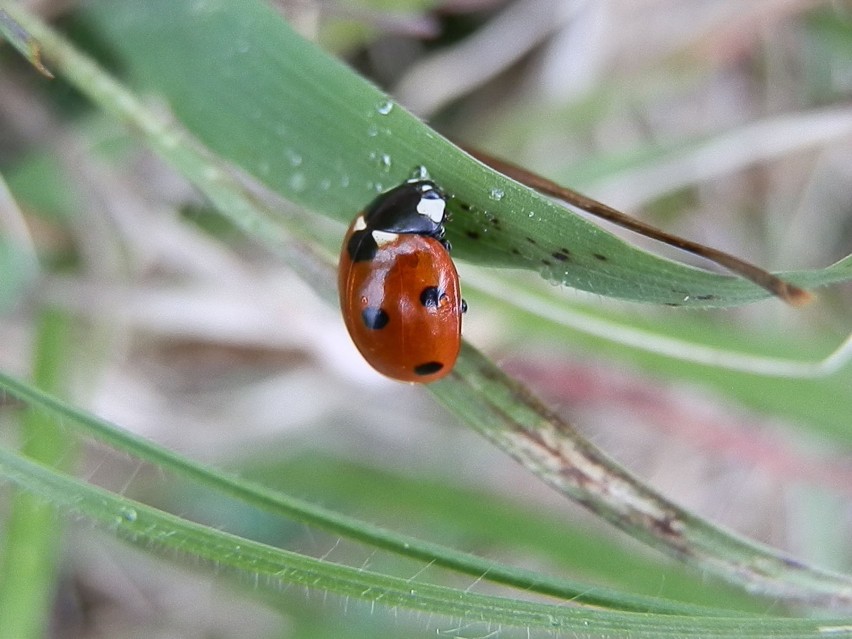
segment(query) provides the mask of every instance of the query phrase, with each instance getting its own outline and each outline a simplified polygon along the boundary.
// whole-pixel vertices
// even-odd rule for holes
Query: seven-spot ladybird
[[[345,236],[339,264],[339,297],[344,320],[353,342],[369,364],[382,374],[400,381],[427,383],[440,379],[451,371],[458,356],[461,342],[461,317],[466,307],[460,295],[459,277],[449,254],[449,245],[445,238],[446,196],[433,182],[416,178],[379,195],[356,217]]]

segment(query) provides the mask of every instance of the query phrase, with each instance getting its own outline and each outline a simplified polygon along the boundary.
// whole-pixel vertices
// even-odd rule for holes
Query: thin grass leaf
[[[20,52],[40,73],[49,78],[54,78],[52,74],[44,65],[41,58],[41,49],[38,41],[31,36],[24,28],[13,19],[5,9],[0,8],[0,36],[8,42]]]
[[[509,585],[525,590],[586,604],[625,610],[677,614],[721,615],[730,613],[703,607],[686,605],[660,599],[630,595],[504,565],[447,547],[390,531],[257,484],[204,466],[139,437],[0,372],[0,387],[7,393],[32,405],[42,415],[52,415],[66,426],[215,491],[234,497],[261,510],[316,526],[333,534],[340,535],[414,559],[441,566],[488,581]]]
[[[458,257],[493,266],[533,269],[552,282],[625,299],[685,306],[722,306],[764,299],[767,295],[751,283],[678,264],[638,250],[542,196],[485,167],[420,122],[385,95],[296,34],[266,4],[258,2],[192,4],[157,0],[150,2],[93,2],[84,15],[122,64],[144,88],[166,99],[183,124],[213,151],[244,169],[293,202],[345,222],[380,190],[404,181],[415,167],[425,166],[437,182],[456,198],[454,219],[447,227]],[[809,275],[788,277],[793,283],[815,286],[852,278],[852,261]]]
[[[0,274],[0,312],[12,307],[37,274],[39,267],[32,239],[20,209],[10,191],[2,173],[0,173]]]
[[[466,624],[480,622],[491,627],[502,625],[537,630],[581,633],[585,636],[674,637],[728,637],[757,638],[841,636],[850,629],[844,620],[823,620],[738,617],[730,618],[706,618],[605,611],[538,603],[477,594],[343,566],[282,550],[199,525],[60,474],[6,450],[0,448],[0,477],[48,500],[53,504],[149,551],[192,559],[216,567],[218,572],[248,578],[256,589],[276,593],[291,583],[377,604],[393,609],[409,609],[461,620]]]
[[[817,569],[719,528],[685,511],[643,484],[583,437],[571,426],[545,407],[522,386],[512,380],[468,344],[463,344],[465,354],[449,377],[427,387],[440,402],[461,416],[471,426],[540,477],[543,481],[631,535],[673,556],[739,585],[752,592],[822,606],[852,606],[852,577]]]
[[[19,490],[12,496],[6,530],[0,548],[0,625],[0,639],[36,639],[44,635],[49,625],[58,569],[59,544],[62,530],[58,514],[51,503],[30,492]],[[34,356],[33,375],[36,384],[55,392],[63,388],[65,380],[64,372],[69,340],[69,319],[58,311],[44,311],[40,319]],[[74,446],[71,437],[43,412],[29,411],[22,420],[23,453],[45,464],[56,466],[67,464],[73,457]]]

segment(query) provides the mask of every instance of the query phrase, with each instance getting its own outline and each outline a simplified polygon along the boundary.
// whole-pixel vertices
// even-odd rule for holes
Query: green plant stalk
[[[490,581],[575,602],[623,610],[676,614],[715,615],[731,615],[730,611],[717,610],[654,598],[623,594],[534,572],[507,566],[444,546],[387,530],[344,515],[220,471],[214,472],[202,465],[128,432],[0,372],[0,386],[4,391],[61,421],[68,428],[72,428],[136,457],[265,511],[294,519],[355,540],[405,556]]]
[[[677,508],[645,487],[534,400],[527,391],[509,379],[466,343],[452,380],[459,384],[439,383],[430,387],[442,403],[548,482],[649,544],[755,592],[826,606],[852,603],[852,579],[801,564],[712,526]],[[145,109],[133,95],[50,29],[18,9],[14,17],[38,39],[56,66],[71,82],[103,108],[139,130],[153,148],[204,191],[222,212],[253,236],[282,243],[284,258],[327,299],[336,299],[331,266],[316,257],[311,248],[284,237],[280,229],[210,153],[174,123],[165,122]],[[784,276],[797,284],[814,285],[849,277],[852,258],[847,258],[831,269]],[[574,470],[585,466],[600,481],[589,484],[587,476]]]
[[[99,526],[150,551],[193,558],[215,566],[219,574],[233,574],[248,580],[258,589],[278,592],[287,584],[296,584],[382,605],[391,609],[404,608],[461,620],[465,623],[481,622],[490,626],[505,625],[536,629],[608,636],[653,637],[736,637],[749,638],[849,636],[850,628],[844,620],[828,620],[760,618],[738,616],[734,618],[663,615],[602,610],[532,602],[478,594],[339,565],[272,547],[193,523],[58,473],[4,449],[0,449],[0,476],[50,501],[57,507],[90,520]]]
[[[0,639],[36,639],[45,636],[54,597],[61,532],[60,519],[53,505],[39,496],[19,489],[12,497],[6,536],[0,560]],[[41,388],[60,393],[65,385],[65,368],[68,339],[69,319],[62,313],[51,309],[42,312],[36,334],[36,348],[33,371],[34,382]],[[47,465],[56,467],[66,464],[72,455],[73,438],[48,414],[32,406],[21,419],[22,453]]]
[[[40,46],[38,42],[33,38],[10,16],[6,10],[0,7],[0,35],[14,47],[37,69],[45,76],[50,78],[54,77],[51,73],[42,63]]]
[[[645,485],[585,439],[572,427],[468,344],[463,344],[467,357],[461,358],[450,377],[427,387],[441,403],[462,417],[471,426],[554,488],[634,537],[674,557],[743,587],[750,592],[821,606],[852,606],[852,578],[813,567],[706,522],[677,506]]]

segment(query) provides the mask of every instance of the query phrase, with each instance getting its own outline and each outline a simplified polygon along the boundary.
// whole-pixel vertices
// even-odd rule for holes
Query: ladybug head
[[[393,233],[416,234],[438,238],[444,237],[443,223],[446,216],[446,196],[436,184],[427,180],[410,180],[379,195],[365,210],[364,219],[367,229],[371,231],[375,230]]]

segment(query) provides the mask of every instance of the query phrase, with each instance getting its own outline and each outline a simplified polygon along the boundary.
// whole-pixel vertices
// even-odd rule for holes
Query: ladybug
[[[382,193],[355,218],[344,238],[339,264],[338,277],[340,304],[345,324],[354,343],[362,355],[378,372],[398,381],[428,383],[446,376],[453,368],[461,346],[461,317],[467,306],[461,298],[458,273],[449,254],[450,244],[444,239],[447,197],[434,182],[415,178]]]

